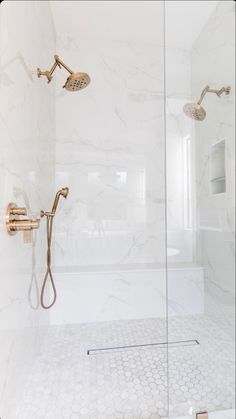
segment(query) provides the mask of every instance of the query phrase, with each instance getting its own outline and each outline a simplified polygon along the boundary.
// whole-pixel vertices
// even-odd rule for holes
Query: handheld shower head
[[[51,268],[51,248],[52,244],[53,222],[54,218],[57,208],[60,196],[67,198],[69,191],[69,187],[64,187],[59,190],[56,194],[51,212],[47,212],[41,209],[41,217],[46,216],[47,222],[47,269],[45,274],[41,291],[40,302],[41,300],[41,306],[45,309],[49,309],[55,304],[57,297],[57,293]],[[45,301],[45,291],[48,281],[51,283],[52,289],[52,302],[48,304]]]
[[[64,198],[68,198],[67,197],[69,193],[69,188],[67,187],[62,188],[59,192],[61,196],[62,195]]]
[[[57,209],[58,204],[60,197],[60,196],[64,196],[62,197],[67,198],[69,192],[69,188],[67,187],[63,187],[65,188],[60,189],[56,194],[53,205],[52,210],[52,214],[55,214]]]
[[[49,212],[42,210],[40,211],[41,217],[48,216],[46,217],[51,217],[53,218],[56,212],[58,204],[61,195],[62,196],[66,199],[69,193],[69,188],[67,187],[65,187],[61,189],[56,193],[54,200],[51,212]]]

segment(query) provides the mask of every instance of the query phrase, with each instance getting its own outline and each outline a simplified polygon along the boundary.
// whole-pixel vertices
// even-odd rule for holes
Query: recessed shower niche
[[[211,193],[213,194],[217,194],[226,192],[226,181],[225,158],[225,140],[221,140],[211,146],[210,155],[210,171]]]

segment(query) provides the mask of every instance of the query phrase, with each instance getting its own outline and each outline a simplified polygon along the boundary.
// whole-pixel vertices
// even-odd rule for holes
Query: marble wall
[[[235,68],[234,64],[235,44],[233,36],[234,30],[234,11],[235,3],[231,1],[220,1],[210,19],[193,46],[191,59],[192,63],[192,97],[198,98],[202,90],[207,84],[216,89],[229,85],[231,86],[231,92],[229,96],[224,95],[220,98],[213,94],[209,94],[205,97],[203,105],[207,113],[206,119],[201,123],[195,123],[196,172],[197,220],[198,233],[197,238],[198,260],[206,267],[207,287],[213,287],[218,297],[219,304],[229,301],[234,292],[234,257],[235,223],[234,219],[235,209],[235,132],[234,128],[235,120]],[[225,172],[218,175],[226,178],[226,191],[222,193],[213,193],[212,172],[212,145],[222,140],[225,140],[225,154],[223,158],[225,165]],[[222,177],[215,182],[223,182]]]
[[[0,170],[0,284],[1,291],[0,296],[0,417],[10,419],[14,419],[14,407],[20,392],[25,372],[25,359],[29,366],[38,345],[39,339],[38,326],[48,322],[48,315],[38,308],[38,299],[36,283],[40,286],[42,275],[42,268],[45,264],[45,225],[38,231],[31,244],[24,244],[22,232],[12,237],[7,234],[5,226],[5,213],[8,202],[14,201],[20,206],[26,206],[30,217],[37,217],[41,208],[48,208],[54,192],[53,142],[54,134],[54,85],[48,85],[44,79],[39,80],[36,75],[36,68],[40,65],[43,69],[48,67],[55,51],[55,36],[51,13],[48,2],[30,1],[3,1],[0,7]]]
[[[165,169],[164,112],[163,91],[164,87],[163,70],[163,47],[156,45],[149,45],[138,43],[84,39],[79,45],[76,40],[65,34],[57,36],[57,49],[66,62],[73,68],[79,67],[90,74],[92,81],[88,88],[76,94],[72,94],[61,90],[65,76],[57,73],[56,130],[56,183],[58,188],[63,184],[69,184],[71,191],[69,199],[61,208],[61,218],[56,220],[56,255],[55,264],[58,270],[62,271],[69,267],[74,271],[79,268],[88,266],[121,265],[130,265],[142,268],[142,264],[156,264],[165,262]],[[167,201],[169,262],[193,262],[195,254],[193,225],[187,227],[187,193],[184,181],[187,161],[184,146],[192,123],[185,118],[182,112],[182,106],[190,96],[191,87],[190,52],[179,48],[168,47],[166,51],[168,64],[166,68],[167,96],[166,108],[167,162]],[[190,201],[194,199],[194,194],[188,197]],[[195,218],[191,207],[191,217]]]
[[[185,84],[177,71],[174,78],[173,71],[176,65],[181,68],[173,51],[166,55],[167,95],[167,161],[167,246],[181,251],[174,258],[179,258],[184,251],[188,261],[193,261],[204,268],[204,282],[199,283],[187,273],[180,286],[179,293],[191,304],[200,304],[198,318],[185,308],[182,300],[180,306],[185,314],[185,324],[182,333],[186,330],[188,319],[194,319],[191,329],[192,334],[203,344],[196,326],[196,319],[209,319],[211,323],[204,322],[203,330],[206,336],[210,336],[214,322],[221,325],[217,338],[221,345],[221,363],[227,363],[227,371],[234,368],[233,346],[234,326],[234,272],[235,268],[234,247],[235,238],[234,233],[235,193],[234,185],[235,173],[235,155],[234,140],[235,108],[234,104],[235,90],[235,75],[234,58],[235,54],[234,35],[234,1],[219,1],[214,11],[201,30],[190,51],[186,51],[187,60],[182,62],[182,72],[185,76]],[[185,102],[197,102],[203,89],[207,84],[216,89],[231,85],[231,95],[219,98],[214,94],[209,94],[205,97],[203,105],[207,113],[205,120],[201,122],[192,120],[183,114],[182,108]],[[205,386],[209,389],[213,382],[215,389],[220,382],[220,389],[230,395],[233,386],[228,389],[224,381],[224,375],[215,367],[210,379],[205,375],[201,377],[198,392]],[[168,269],[168,334],[170,342],[175,334],[174,327],[175,319],[171,317],[171,293],[177,298],[178,292],[170,278]],[[169,382],[173,382],[174,358],[170,349],[168,358],[169,368]],[[221,193],[212,193],[223,189],[222,185],[213,187],[213,178],[217,177],[217,182],[223,182],[224,174],[226,178],[226,191]],[[226,329],[231,339],[228,344],[230,355],[223,355],[226,337],[222,336]],[[170,385],[169,397],[170,411],[174,405],[176,409],[174,392]],[[208,347],[206,350],[208,366],[212,368],[213,362]],[[189,375],[189,382],[193,387],[196,383],[196,376]],[[182,21],[183,28],[189,23],[187,14]],[[227,408],[226,398],[218,408]],[[190,284],[194,285],[198,291],[194,294],[191,290]],[[189,405],[184,414],[188,415],[192,403],[188,400]],[[166,16],[167,39],[168,41],[168,12]],[[220,151],[211,147],[216,143],[220,146]],[[211,410],[210,405],[205,404],[202,409]],[[182,208],[180,205],[181,201],[176,198],[182,196]],[[177,403],[182,404],[183,399],[179,398]],[[178,191],[175,186],[178,178]],[[222,139],[225,145],[225,156],[223,146]],[[225,173],[221,166],[225,164]],[[219,176],[215,174],[219,168]],[[172,182],[175,174],[176,180]],[[223,412],[219,417],[224,417]],[[226,411],[225,417],[229,417]]]
[[[191,56],[190,51],[180,48],[172,47],[168,45],[168,33],[170,32],[172,23],[167,12],[166,17],[166,122],[166,176],[167,220],[167,247],[171,250],[167,252],[168,260],[168,264],[174,263],[195,262],[195,235],[194,226],[195,212],[193,203],[194,201],[194,160],[191,137],[191,121],[185,117],[182,110],[184,103],[189,100],[191,93]]]
[[[141,270],[134,267],[133,270],[107,271],[91,272],[73,272],[57,273],[57,281],[58,299],[55,305],[50,311],[50,323],[59,325],[121,320],[157,318],[162,319],[164,324],[166,317],[166,268]],[[204,269],[200,267],[188,266],[177,267],[168,269],[168,284],[169,290],[168,313],[170,317],[183,316],[195,316],[204,313]]]
[[[83,91],[76,93],[69,93],[62,90],[65,74],[58,74],[57,81],[58,88],[56,102],[56,185],[67,184],[70,188],[70,197],[61,210],[61,217],[56,220],[55,247],[56,255],[55,264],[60,271],[70,266],[73,270],[86,266],[98,266],[136,265],[150,263],[165,262],[165,200],[164,117],[163,50],[154,39],[152,44],[114,39],[88,39],[85,32],[83,39],[79,41],[64,34],[58,34],[57,49],[61,56],[73,69],[88,72],[91,77],[91,84]],[[160,26],[163,23],[160,15]]]
[[[14,410],[26,374],[25,359],[29,367],[39,346],[41,335],[38,326],[53,323],[72,323],[166,316],[166,203],[168,228],[168,262],[197,262],[207,268],[205,288],[202,269],[195,270],[191,267],[169,272],[169,316],[201,315],[207,307],[207,290],[212,286],[219,302],[229,302],[233,293],[234,263],[233,255],[234,233],[234,86],[233,1],[221,1],[190,52],[179,48],[166,48],[166,103],[164,99],[164,68],[163,39],[157,38],[150,42],[120,38],[92,37],[84,32],[78,39],[61,30],[56,37],[48,2],[3,1],[0,8],[0,211],[0,417],[14,419]],[[13,237],[8,236],[5,227],[5,211],[9,200],[26,207],[31,217],[37,217],[41,208],[50,209],[53,192],[63,186],[69,186],[70,194],[67,201],[61,201],[55,223],[54,270],[57,274],[58,300],[50,316],[38,308],[37,286],[40,287],[45,261],[45,229],[41,228],[33,238],[33,244],[24,244],[20,233]],[[38,80],[35,69],[39,66],[43,69],[50,67],[55,50],[74,71],[87,71],[91,77],[91,85],[79,93],[70,93],[62,89],[67,74],[59,70],[49,86],[44,78]],[[219,99],[214,95],[206,97],[207,119],[202,123],[193,123],[182,114],[182,105],[191,97],[197,97],[206,83],[216,88],[229,84],[232,88],[231,96]],[[221,140],[226,140],[226,193],[212,194],[211,177],[211,146]],[[158,29],[163,27],[163,14],[159,13]],[[163,268],[155,270],[158,264]]]
[[[110,319],[144,317],[165,312],[166,306],[165,293],[149,306],[147,300],[134,314],[134,305],[129,297],[130,289],[123,287],[121,293],[116,285],[116,275],[119,270],[140,271],[139,282],[144,289],[147,283],[145,276],[149,277],[148,269],[152,270],[165,265],[165,195],[167,191],[168,253],[168,264],[195,262],[194,191],[188,192],[186,186],[186,167],[188,163],[185,145],[191,131],[191,122],[183,115],[182,106],[191,96],[191,56],[189,51],[171,46],[166,47],[166,109],[164,105],[164,62],[162,38],[153,39],[153,43],[137,42],[121,39],[106,39],[87,32],[78,32],[76,37],[62,29],[57,35],[57,52],[72,69],[89,72],[92,82],[86,89],[76,93],[69,93],[61,88],[65,80],[65,72],[57,72],[56,117],[56,186],[67,185],[71,188],[68,200],[60,203],[60,211],[55,221],[55,266],[59,295],[56,307],[51,310],[51,323],[79,322],[102,318]],[[156,280],[164,290],[166,279],[150,272],[152,278],[148,296],[152,295]],[[93,313],[82,304],[75,304],[78,299],[88,305],[92,300],[97,302]],[[70,6],[80,19],[79,4]],[[114,270],[114,274],[106,275],[101,285],[101,275],[108,270]],[[136,285],[127,273],[127,277],[134,294]],[[194,285],[190,274],[189,285],[196,289],[198,281],[198,274]],[[110,300],[116,308],[103,311],[104,304],[110,306]],[[166,111],[166,145],[164,135],[164,117]],[[192,164],[191,171],[193,185],[195,178]],[[204,295],[198,305],[201,310],[204,299]],[[167,176],[165,179],[165,162],[167,166]],[[160,24],[164,22],[159,12]],[[88,283],[92,292],[88,295]],[[159,303],[159,311],[154,307]]]

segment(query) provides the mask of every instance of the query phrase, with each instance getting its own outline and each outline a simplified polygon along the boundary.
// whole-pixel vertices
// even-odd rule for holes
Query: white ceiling
[[[100,39],[113,39],[113,40],[146,42],[160,45],[163,44],[163,1],[131,0],[127,1],[121,0],[82,0],[72,1],[68,0],[60,1],[50,1],[57,34],[63,35],[63,33],[68,35],[72,38],[81,39],[93,38]],[[196,1],[192,0],[188,1],[176,1],[166,0],[166,39],[167,45],[187,49],[191,48],[216,5],[219,1]]]
[[[185,49],[191,49],[195,41],[198,37],[210,16],[217,5],[218,1],[204,1],[200,0],[178,1],[166,0],[166,44],[172,46]]]
[[[157,43],[157,40],[162,40],[163,36],[163,25],[158,25],[158,16],[163,16],[163,6],[162,2],[156,1],[119,1],[109,0],[105,1],[97,0],[77,1],[51,1],[52,9],[57,32],[65,31],[73,37],[77,36],[81,39],[85,38],[108,39],[127,41],[136,41]]]

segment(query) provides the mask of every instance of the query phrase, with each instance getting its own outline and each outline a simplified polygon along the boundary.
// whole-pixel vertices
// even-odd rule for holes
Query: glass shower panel
[[[138,1],[118,2],[90,2],[72,2],[68,2],[72,14],[77,16],[77,34],[79,41],[65,42],[68,36],[61,27],[58,48],[61,56],[69,63],[78,62],[78,55],[83,68],[91,77],[91,84],[84,92],[63,97],[56,105],[56,190],[64,183],[70,187],[70,199],[67,207],[61,208],[61,217],[55,229],[55,264],[57,271],[58,299],[50,314],[51,324],[60,325],[62,335],[65,330],[71,330],[73,337],[83,346],[84,362],[93,372],[91,380],[82,384],[88,388],[91,410],[96,418],[99,404],[96,394],[108,394],[108,399],[114,397],[118,412],[139,417],[148,412],[150,417],[157,412],[164,415],[167,409],[166,255],[165,198],[164,72],[164,2],[142,2]],[[62,82],[57,72],[59,92]],[[83,26],[86,20],[86,32],[78,29]],[[61,2],[56,2],[55,9],[62,7]],[[102,16],[101,22],[96,16]]]
[[[210,412],[228,410],[234,416],[234,314],[234,190],[234,119],[235,115],[234,102],[234,85],[235,77],[234,56],[235,52],[234,37],[234,1],[207,1],[201,2],[167,1],[165,14],[166,18],[166,132],[167,164],[167,227],[168,326],[169,396],[169,417],[196,416],[196,412]],[[223,93],[219,98],[214,92],[206,94],[201,105],[206,113],[204,120],[197,120],[205,113],[196,104],[205,86],[215,90],[230,86],[230,94]],[[193,110],[192,119],[183,112],[183,106],[187,103],[195,103],[187,110]],[[172,23],[178,21],[179,25]]]

